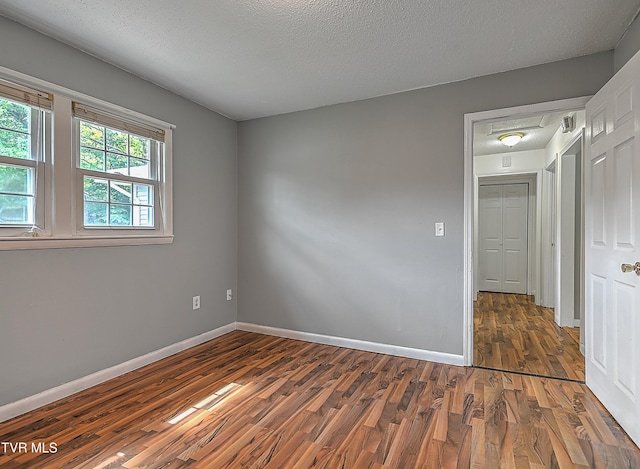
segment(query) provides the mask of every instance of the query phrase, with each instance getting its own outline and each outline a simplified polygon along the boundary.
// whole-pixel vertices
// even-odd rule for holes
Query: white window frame
[[[44,233],[48,231],[46,212],[46,208],[48,190],[47,185],[49,178],[49,166],[45,163],[51,159],[51,113],[21,99],[15,99],[0,92],[0,99],[11,101],[31,107],[31,125],[30,144],[32,151],[31,158],[17,158],[0,155],[0,164],[24,168],[33,170],[34,177],[31,183],[34,187],[34,196],[33,203],[35,207],[32,223],[0,225],[0,238],[19,236],[26,231],[30,233],[39,232]],[[19,87],[19,84],[11,82],[6,85]],[[36,90],[30,90],[33,94]],[[41,118],[41,123],[37,122]]]
[[[74,116],[73,126],[74,160],[76,167],[76,177],[75,186],[81,191],[84,185],[84,177],[86,176],[115,181],[148,185],[153,187],[153,198],[154,226],[129,226],[84,226],[84,216],[76,216],[76,235],[93,236],[99,234],[106,236],[112,234],[112,230],[116,230],[122,233],[132,234],[143,231],[159,233],[163,224],[162,203],[160,195],[160,182],[163,177],[161,163],[164,157],[164,142],[154,141],[150,150],[149,169],[152,178],[146,179],[133,176],[109,173],[81,168],[80,122],[85,120]],[[76,213],[84,215],[84,196],[77,193],[76,200]],[[136,135],[130,132],[126,132],[130,135]],[[126,131],[119,128],[118,130]]]
[[[53,96],[53,113],[45,113],[51,120],[50,131],[45,140],[45,148],[49,149],[38,169],[38,190],[42,189],[42,199],[37,202],[38,226],[34,229],[22,226],[10,231],[0,229],[0,251],[8,250],[125,245],[165,244],[173,242],[172,165],[172,132],[175,126],[166,122],[14,71],[0,66],[0,79],[46,92]],[[88,171],[78,167],[80,142],[77,121],[71,109],[74,101],[132,123],[160,130],[164,133],[163,151],[159,158],[157,169],[157,180],[151,181],[134,179],[138,182],[154,186],[154,227],[84,227],[83,201],[84,197],[82,177]],[[114,175],[113,179],[128,181],[133,177]]]

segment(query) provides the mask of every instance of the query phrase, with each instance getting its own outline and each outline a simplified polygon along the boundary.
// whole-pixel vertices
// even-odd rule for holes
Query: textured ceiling
[[[640,0],[454,0],[44,0],[1,0],[0,13],[235,119],[243,120],[399,92],[613,49],[640,7]]]

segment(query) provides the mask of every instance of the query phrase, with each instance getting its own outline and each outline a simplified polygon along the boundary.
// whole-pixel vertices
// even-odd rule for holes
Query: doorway
[[[580,349],[584,355],[584,324],[583,283],[584,279],[583,258],[584,248],[582,222],[583,213],[582,188],[583,173],[582,168],[582,150],[584,139],[583,132],[579,132],[563,149],[557,157],[559,172],[556,179],[555,193],[560,195],[555,197],[555,205],[557,212],[555,237],[556,241],[554,251],[560,253],[560,259],[555,262],[556,267],[555,302],[556,306],[555,321],[564,328],[578,330]]]
[[[473,190],[469,191],[469,181],[465,179],[466,230],[473,235],[472,253],[465,259],[467,272],[472,281],[465,284],[467,295],[465,321],[465,361],[471,365],[579,381],[584,381],[584,359],[579,350],[579,340],[561,328],[552,308],[560,301],[556,286],[567,269],[559,271],[560,259],[554,255],[559,241],[560,225],[570,225],[574,228],[571,240],[576,241],[575,227],[581,219],[580,212],[570,215],[565,207],[563,224],[559,204],[579,206],[579,198],[571,200],[559,192],[574,193],[579,186],[579,178],[573,180],[573,186],[560,180],[560,171],[564,168],[566,174],[579,175],[579,153],[564,148],[570,138],[575,141],[581,127],[567,130],[558,123],[565,117],[576,118],[576,112],[581,111],[582,126],[584,121],[583,106],[587,99],[575,99],[499,111],[492,111],[465,116],[466,151],[471,150],[471,158],[465,155],[465,170],[473,182]],[[564,245],[571,253],[570,265],[575,285],[579,286],[581,247],[578,241],[571,247],[568,242]],[[529,145],[495,151],[505,134],[515,134]],[[520,248],[505,247],[504,227],[511,229],[510,237]],[[489,151],[476,143],[481,140],[478,129],[488,136]],[[578,292],[571,295],[572,305],[579,308],[581,300]],[[505,212],[505,189],[511,192],[510,209]],[[551,134],[540,137],[542,127],[551,128]],[[563,131],[571,135],[558,135],[561,126]],[[575,326],[572,309],[571,326]],[[548,226],[557,220],[557,226]],[[469,247],[467,234],[465,244]]]

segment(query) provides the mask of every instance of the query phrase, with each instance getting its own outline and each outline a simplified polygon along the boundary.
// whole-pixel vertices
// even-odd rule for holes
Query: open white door
[[[620,266],[640,262],[640,115],[640,55],[636,54],[587,104],[585,178],[585,308],[587,326],[586,347],[586,383],[635,442],[640,446],[640,263],[636,271],[623,272]]]

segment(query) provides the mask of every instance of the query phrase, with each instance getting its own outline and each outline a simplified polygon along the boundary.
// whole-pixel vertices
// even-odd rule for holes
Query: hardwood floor
[[[479,292],[477,300],[474,304],[474,365],[501,370],[519,372],[536,375],[583,381],[585,377],[585,370],[584,358],[579,349],[579,343],[569,333],[554,322],[552,309],[536,306],[531,296],[488,292]]]
[[[640,452],[583,384],[472,368],[451,366],[237,331],[104,383],[0,425],[0,442],[28,443],[29,452],[0,451],[0,466],[4,468],[270,468],[531,468],[640,468]],[[56,454],[31,452],[31,443],[57,444]]]
[[[580,342],[580,328],[578,327],[573,327],[563,326],[562,329],[568,333],[574,340],[578,345]]]

